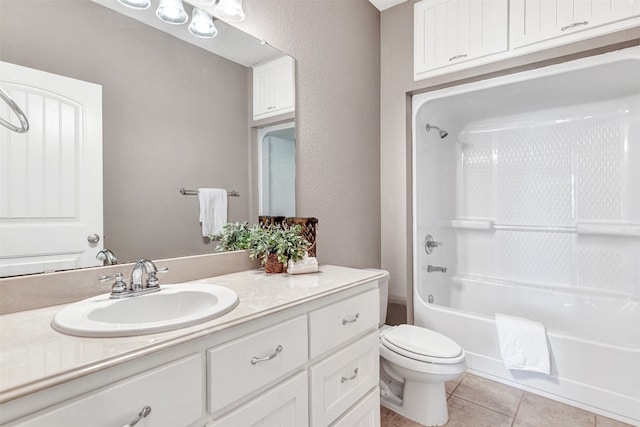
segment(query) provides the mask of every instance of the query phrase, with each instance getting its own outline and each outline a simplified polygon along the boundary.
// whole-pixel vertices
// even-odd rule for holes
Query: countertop
[[[83,338],[66,335],[53,329],[50,324],[56,312],[66,305],[61,305],[14,313],[0,316],[0,404],[140,357],[284,310],[288,308],[348,289],[381,277],[381,273],[374,270],[364,270],[323,264],[318,273],[295,275],[280,274],[268,275],[259,269],[191,281],[186,283],[210,283],[232,288],[238,295],[240,303],[234,310],[216,319],[193,326],[172,331],[131,337],[113,338]]]

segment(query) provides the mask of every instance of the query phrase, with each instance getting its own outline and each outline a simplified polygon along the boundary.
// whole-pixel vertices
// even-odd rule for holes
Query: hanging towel
[[[227,191],[224,189],[210,188],[198,188],[198,197],[200,208],[199,220],[202,224],[202,234],[204,237],[216,234],[220,232],[227,221]]]
[[[550,374],[550,357],[547,336],[544,326],[540,323],[528,319],[500,314],[496,314],[495,318],[501,352],[505,368],[534,371],[543,373]]]

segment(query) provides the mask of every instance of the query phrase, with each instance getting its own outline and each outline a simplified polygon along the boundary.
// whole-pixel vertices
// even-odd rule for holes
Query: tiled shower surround
[[[415,230],[414,268],[416,324],[437,330],[458,342],[466,350],[469,370],[627,422],[640,423],[640,372],[637,368],[640,345],[640,296],[640,79],[640,47],[627,50],[413,97],[414,118]],[[503,369],[494,320],[497,312],[541,322],[547,330],[551,352],[552,375]],[[427,123],[447,129],[449,136],[443,139],[424,130]],[[424,249],[427,234],[442,243],[428,255]],[[428,273],[428,265],[447,267],[447,273]]]

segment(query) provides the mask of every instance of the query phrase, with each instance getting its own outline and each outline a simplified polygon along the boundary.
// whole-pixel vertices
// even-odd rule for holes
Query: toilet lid
[[[440,363],[456,363],[457,359],[463,354],[462,348],[455,342],[449,338],[434,331],[424,328],[411,325],[399,325],[386,332],[381,338],[381,342],[389,349],[410,358],[435,363],[439,363],[436,359],[440,359]]]

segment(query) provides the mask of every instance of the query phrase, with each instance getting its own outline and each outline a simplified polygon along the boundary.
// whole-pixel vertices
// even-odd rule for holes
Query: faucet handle
[[[122,273],[117,273],[113,275],[102,275],[97,278],[102,283],[111,280],[116,280],[112,286],[112,295],[122,293],[126,291],[127,287],[126,282],[124,282]]]
[[[159,281],[156,276],[157,273],[164,273],[168,272],[169,269],[166,267],[162,268],[160,268],[155,271],[149,272],[147,275],[147,288],[155,288],[159,286]]]

